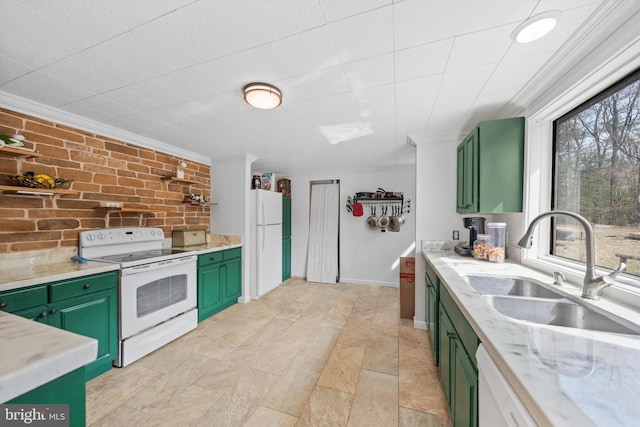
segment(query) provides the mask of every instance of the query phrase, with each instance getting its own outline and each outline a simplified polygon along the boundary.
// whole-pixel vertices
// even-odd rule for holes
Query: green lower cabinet
[[[236,303],[242,292],[242,271],[241,248],[237,248],[208,254],[199,255],[198,264],[198,320],[200,322],[210,317],[224,309]]]
[[[438,328],[439,318],[439,306],[438,295],[435,286],[427,282],[426,293],[426,300],[427,314],[426,312],[427,333],[431,346],[434,357],[435,366],[439,364],[439,353],[438,349],[439,341],[438,343],[439,332]]]
[[[0,308],[4,311],[98,340],[98,358],[86,366],[86,377],[87,381],[111,369],[113,360],[117,357],[118,319],[118,296],[117,291],[118,279],[117,272],[108,272],[66,280],[0,293]]]
[[[451,423],[453,427],[478,427],[478,376],[475,358],[475,352],[479,343],[474,331],[466,321],[446,290],[442,287],[440,288],[439,327],[439,376],[448,405]]]
[[[453,340],[453,356],[451,394],[450,414],[454,427],[476,427],[478,424],[478,376],[476,367],[473,364],[459,340]]]
[[[86,409],[85,368],[79,368],[26,393],[23,394],[5,403],[10,404],[23,404],[30,405],[53,404],[65,404],[69,405],[69,427],[84,427],[86,424]]]
[[[87,380],[94,378],[111,369],[113,360],[117,357],[117,293],[114,289],[110,291],[104,291],[80,297],[73,298],[52,304],[56,308],[50,309],[49,320],[49,325],[57,327],[67,331],[93,338],[98,341],[98,350],[97,359],[86,366],[86,374]]]
[[[213,315],[222,309],[222,262],[220,262],[198,268],[198,319],[201,321]]]
[[[223,306],[227,307],[236,303],[241,294],[241,288],[242,284],[241,279],[242,276],[241,271],[242,267],[241,258],[236,258],[224,262],[223,266],[224,270],[223,281]]]
[[[282,243],[282,280],[283,282],[291,277],[291,237],[287,238],[283,238]]]

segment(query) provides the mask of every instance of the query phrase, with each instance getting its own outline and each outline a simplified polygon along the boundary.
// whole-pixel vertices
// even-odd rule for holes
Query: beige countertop
[[[540,426],[635,426],[640,418],[640,408],[637,404],[637,396],[640,392],[640,336],[627,335],[537,324],[513,319],[499,313],[469,285],[466,275],[493,275],[531,278],[550,285],[553,281],[548,275],[515,263],[496,264],[459,256],[452,251],[440,251],[437,246],[424,244],[422,253],[426,260],[436,271],[443,284],[456,302],[492,358],[516,393]],[[637,311],[616,304],[603,298],[589,303],[640,325],[640,315]],[[565,283],[561,290],[570,295],[580,297],[581,287]]]
[[[72,333],[21,317],[0,312],[0,376],[0,403],[10,400],[85,365],[96,359],[98,348],[98,342],[94,339]]]
[[[0,291],[15,289],[41,284],[70,279],[83,276],[111,271],[118,270],[120,266],[113,264],[90,261],[82,264],[72,261],[64,261],[46,264],[29,265],[16,268],[3,270],[0,276]]]

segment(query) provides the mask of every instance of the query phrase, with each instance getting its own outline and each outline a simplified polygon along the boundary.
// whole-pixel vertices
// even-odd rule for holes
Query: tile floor
[[[248,304],[238,304],[201,323],[197,329],[123,369],[115,369],[87,383],[87,424],[91,426],[286,426],[449,427],[448,414],[425,331],[414,329],[411,321],[399,319],[399,293],[397,288],[343,284],[320,284],[291,278],[271,294]]]

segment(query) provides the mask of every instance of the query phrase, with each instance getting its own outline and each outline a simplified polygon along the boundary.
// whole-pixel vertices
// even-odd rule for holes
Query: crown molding
[[[548,103],[560,93],[564,92],[568,86],[611,59],[613,55],[638,41],[637,30],[637,23],[639,14],[636,2],[621,0],[608,0],[603,3],[589,18],[518,93],[514,96],[508,106],[504,108],[498,113],[497,117],[509,117],[523,115],[525,111],[536,111]]]
[[[203,155],[186,150],[149,138],[145,137],[67,112],[57,108],[49,106],[21,97],[0,90],[0,107],[79,129],[91,133],[119,140],[146,148],[209,165],[211,164],[211,158]]]

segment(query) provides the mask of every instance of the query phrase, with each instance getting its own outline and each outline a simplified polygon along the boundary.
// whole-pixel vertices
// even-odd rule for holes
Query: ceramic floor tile
[[[314,331],[307,339],[307,340],[299,353],[300,356],[317,359],[324,360],[328,359],[341,331],[340,329],[318,326]]]
[[[426,360],[431,358],[432,353],[428,344],[427,331],[416,329],[411,326],[407,326],[401,325],[398,330],[399,334],[398,336],[399,340],[399,354],[405,356]]]
[[[395,337],[379,336],[375,339],[372,339],[366,348],[362,366],[363,369],[398,376],[398,341]]]
[[[260,406],[259,405],[244,425],[244,427],[262,427],[266,426],[275,427],[295,427],[298,418],[290,415]]]
[[[365,425],[373,427],[389,425],[439,427],[448,426],[448,414],[425,331],[415,330],[411,321],[398,318],[398,289],[363,285],[310,283],[294,277],[260,300],[233,306],[200,323],[197,329],[123,369],[116,368],[87,383],[87,420],[89,425],[119,427],[124,425],[218,427],[257,426],[328,426]]]
[[[360,374],[360,378],[354,399],[348,423],[349,427],[367,427],[376,425],[388,427],[398,426],[398,377],[396,376],[369,371],[363,369]]]
[[[147,425],[150,416],[125,404],[119,406],[112,411],[108,412],[105,416],[92,423],[86,424],[90,427],[130,426],[137,425],[135,426]]]
[[[316,427],[320,426],[327,427],[342,427],[347,425],[352,402],[353,400],[353,395],[322,387],[316,386],[313,391],[302,412],[296,427]]]
[[[414,427],[418,426],[425,427],[450,427],[450,424],[447,418],[443,418],[439,416],[406,408],[400,407],[399,410],[399,427]]]
[[[448,416],[446,403],[439,379],[437,369],[431,364],[421,359],[416,359],[404,356],[400,356],[399,361],[399,406],[435,414],[443,418]]]
[[[315,385],[318,378],[324,367],[325,362],[323,360],[313,359],[297,356],[293,361],[290,367],[286,373],[280,377],[274,386],[260,403],[265,406],[295,416],[299,416]]]
[[[361,347],[347,347],[336,345],[334,348],[318,381],[318,385],[347,393],[354,394],[356,389],[357,384],[364,355],[365,349]]]

